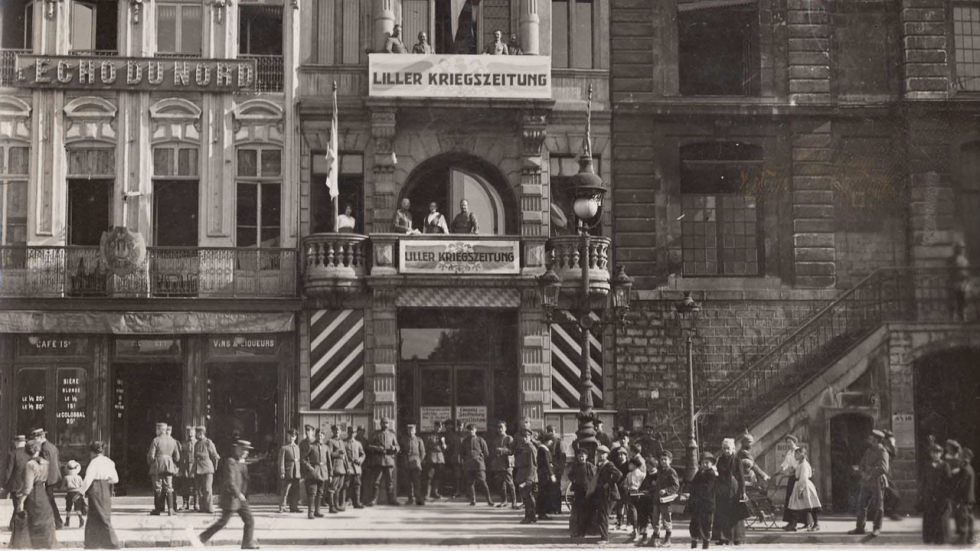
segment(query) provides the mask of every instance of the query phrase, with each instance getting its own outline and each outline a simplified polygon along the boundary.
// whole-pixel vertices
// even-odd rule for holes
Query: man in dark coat
[[[501,502],[496,506],[503,507],[509,499],[513,509],[517,509],[515,485],[513,479],[513,465],[514,439],[506,433],[506,423],[501,421],[497,423],[497,433],[493,435],[488,443],[490,454],[490,463],[489,467],[491,479],[501,488]]]
[[[425,461],[425,480],[424,493],[427,498],[440,499],[445,470],[447,445],[442,421],[434,421],[434,433],[426,437],[424,444],[426,452]]]
[[[361,452],[363,455],[356,472],[357,478],[357,487],[358,495],[355,500],[355,508],[363,508],[363,503],[367,501],[369,489],[365,481],[372,480],[369,466],[367,453],[369,442],[366,433],[366,429],[362,426],[357,426],[355,432],[354,439],[360,444]],[[352,479],[352,487],[354,485]]]
[[[16,507],[18,495],[24,488],[24,477],[26,464],[31,459],[24,450],[27,441],[25,435],[17,435],[12,441],[14,449],[9,452],[3,480],[3,487],[8,493],[12,502],[15,506],[12,510],[16,511]],[[12,530],[13,522],[13,517],[10,524]]]
[[[525,515],[520,524],[527,524],[536,522],[536,495],[538,479],[538,470],[537,453],[535,447],[531,442],[532,432],[528,429],[523,429],[521,436],[524,445],[520,446],[514,458],[514,483],[521,492],[525,511]]]
[[[331,425],[331,437],[326,443],[331,463],[331,477],[327,491],[327,504],[331,515],[346,510],[346,505],[340,501],[341,495],[348,471],[347,447],[345,443],[340,437],[340,430],[338,425]]]
[[[701,540],[703,549],[708,549],[712,530],[715,507],[715,497],[714,486],[717,479],[717,472],[714,467],[715,459],[714,455],[706,451],[702,456],[700,462],[700,468],[692,480],[690,490],[690,502],[691,518],[689,527],[693,549]]]
[[[253,448],[248,441],[236,440],[233,446],[232,456],[224,459],[219,465],[219,478],[222,482],[219,492],[219,505],[222,511],[220,519],[203,532],[198,540],[200,544],[204,544],[219,531],[227,525],[233,513],[237,512],[244,523],[242,543],[242,549],[259,549],[253,538],[254,530],[254,520],[246,497],[248,480],[248,472],[245,460],[249,451]],[[196,543],[192,537],[191,542]]]
[[[395,506],[401,505],[397,500],[393,482],[393,473],[400,448],[395,435],[389,428],[389,420],[383,416],[380,420],[380,430],[374,434],[368,447],[370,453],[369,460],[373,473],[373,492],[371,501],[365,505],[373,507],[377,503],[380,493],[382,479],[384,479],[387,496],[388,504]]]
[[[478,435],[475,425],[469,424],[466,428],[468,432],[467,436],[462,439],[460,446],[460,456],[466,476],[466,485],[469,494],[471,507],[476,505],[476,486],[480,485],[486,493],[487,503],[490,507],[494,505],[487,482],[486,473],[486,461],[489,456],[489,451],[486,441]]]
[[[973,453],[969,448],[961,447],[953,440],[947,443],[948,450],[955,452],[950,459],[957,466],[952,475],[950,483],[951,488],[950,496],[955,524],[956,539],[953,543],[960,545],[971,545],[976,543],[974,528],[973,509],[975,502],[975,474],[972,464]],[[956,444],[955,448],[949,444]]]
[[[604,424],[601,419],[596,419],[595,423],[596,439],[599,443],[605,447],[610,450],[612,449],[612,442],[611,438],[608,434],[604,432],[603,428]]]
[[[331,460],[327,446],[323,441],[323,432],[317,429],[313,440],[306,446],[307,450],[302,460],[303,469],[307,486],[307,497],[308,519],[319,518],[323,517],[320,509],[324,493],[325,485],[329,483],[331,475]]]
[[[561,491],[563,474],[566,470],[568,457],[568,451],[564,442],[557,433],[554,425],[548,425],[545,430],[546,434],[551,441],[547,443],[552,459],[552,470],[556,477],[556,484],[549,484],[549,496],[546,501],[545,514],[560,514],[562,506],[562,496]]]
[[[180,458],[180,447],[176,440],[167,434],[167,423],[156,423],[156,434],[147,453],[147,460],[149,467],[149,473],[154,487],[154,508],[150,515],[160,515],[165,508],[171,516],[176,510],[176,505],[173,484],[173,478],[179,472],[178,465]]]
[[[536,501],[536,508],[537,518],[541,520],[550,520],[548,513],[554,511],[550,507],[548,502],[551,498],[553,494],[552,490],[556,485],[560,487],[554,470],[553,459],[549,446],[552,439],[549,435],[544,434],[536,446],[536,458],[538,474],[538,493]]]
[[[609,542],[609,517],[613,503],[620,499],[619,488],[619,481],[622,476],[621,472],[612,462],[608,460],[609,448],[604,445],[599,445],[597,449],[597,466],[595,484],[590,487],[593,491],[591,495],[587,494],[586,499],[592,502],[592,523],[598,528],[600,542]]]
[[[570,488],[573,494],[569,523],[570,535],[574,538],[584,537],[588,531],[588,526],[591,515],[590,505],[586,497],[588,490],[595,476],[596,470],[595,466],[587,461],[588,451],[584,448],[578,448],[575,453],[575,460],[568,468],[568,477],[571,483]]]
[[[741,544],[736,526],[745,519],[746,507],[744,503],[745,489],[742,466],[736,455],[734,439],[727,438],[722,441],[722,452],[716,463],[718,475],[715,487],[715,495],[716,503],[714,527],[719,535],[719,539],[722,544]]]
[[[410,506],[413,502],[417,505],[425,505],[425,499],[426,495],[423,491],[421,481],[422,462],[426,456],[426,452],[423,440],[416,435],[417,425],[408,423],[407,428],[408,433],[401,448],[405,456],[405,464],[409,480],[409,495],[406,504]]]
[[[46,491],[53,513],[55,521],[56,529],[60,530],[64,527],[64,523],[60,515],[59,509],[56,502],[54,493],[56,488],[60,485],[62,478],[58,448],[52,443],[46,439],[46,431],[43,429],[35,429],[32,433],[32,439],[39,445],[40,451],[39,453],[40,457],[48,461],[48,478],[46,484]]]
[[[279,476],[281,488],[279,512],[285,512],[288,504],[288,510],[293,513],[300,512],[298,504],[298,496],[300,492],[302,475],[300,450],[296,441],[298,434],[295,429],[289,429],[287,433],[287,443],[280,448],[278,459]]]
[[[952,474],[950,464],[942,460],[943,448],[934,442],[929,448],[930,462],[926,466],[923,472],[920,494],[923,516],[923,526],[922,530],[923,542],[927,544],[944,544],[949,543],[948,528],[950,514],[950,482]]]
[[[462,495],[465,484],[464,479],[464,471],[461,456],[461,443],[465,433],[462,422],[457,420],[447,419],[446,424],[448,431],[446,442],[446,459],[448,474],[452,488],[452,499],[458,498]]]
[[[361,443],[355,436],[355,431],[353,426],[348,426],[347,437],[344,442],[346,448],[348,464],[347,474],[342,492],[341,491],[340,502],[345,506],[349,497],[355,510],[363,508],[360,497],[361,487],[362,466],[366,458],[366,453]]]
[[[874,429],[868,438],[868,447],[863,456],[859,465],[853,467],[860,474],[860,484],[856,528],[847,533],[853,535],[865,534],[865,526],[867,517],[870,511],[873,527],[872,536],[877,537],[880,533],[884,513],[883,508],[883,491],[889,469],[889,457],[881,442],[885,436],[882,430]]]

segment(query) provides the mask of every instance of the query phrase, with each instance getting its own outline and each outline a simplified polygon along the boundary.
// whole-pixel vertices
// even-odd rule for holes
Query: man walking
[[[177,464],[180,460],[179,444],[172,437],[167,434],[168,428],[167,423],[156,423],[156,429],[157,435],[153,440],[147,454],[150,476],[153,483],[155,504],[151,515],[160,515],[166,507],[168,515],[173,515],[176,509],[175,496],[173,486],[173,478],[178,472]]]
[[[348,471],[347,446],[340,437],[338,425],[331,425],[331,437],[326,444],[331,463],[331,475],[330,484],[327,490],[327,502],[330,515],[346,510],[346,506],[340,500],[343,487]]]
[[[249,441],[236,440],[233,446],[232,456],[224,459],[220,464],[219,471],[219,477],[222,482],[219,492],[219,505],[222,511],[219,519],[201,534],[196,544],[194,537],[190,540],[196,547],[200,547],[227,525],[233,513],[237,512],[244,524],[241,549],[258,549],[259,547],[253,538],[254,530],[254,520],[246,497],[248,480],[248,471],[245,462],[248,452],[252,447]]]
[[[313,441],[308,444],[306,454],[302,457],[303,469],[306,475],[308,519],[319,518],[323,517],[320,509],[325,486],[330,480],[330,467],[331,461],[326,444],[322,440],[322,431],[317,428]]]
[[[12,440],[13,448],[9,453],[3,480],[3,487],[8,493],[14,506],[12,510],[16,512],[18,500],[18,495],[24,488],[24,476],[27,462],[31,459],[24,449],[27,441],[25,435],[18,435]],[[13,516],[10,523],[11,531],[13,528]]]
[[[380,421],[380,430],[373,435],[369,449],[372,454],[370,461],[373,471],[373,489],[372,500],[366,505],[371,506],[376,505],[380,494],[382,479],[384,479],[387,495],[388,505],[399,506],[395,492],[393,481],[393,472],[395,467],[396,457],[400,450],[395,434],[389,428],[389,420],[383,416]]]
[[[194,462],[193,469],[198,497],[198,507],[201,512],[208,513],[213,513],[212,491],[215,468],[220,459],[214,444],[206,435],[206,426],[196,426],[196,441],[194,447]]]
[[[509,498],[512,509],[517,509],[516,500],[516,492],[513,479],[514,453],[514,439],[506,433],[506,423],[500,420],[497,424],[497,433],[492,438],[489,444],[490,450],[490,466],[491,478],[501,489],[501,501],[496,507],[504,507]]]
[[[59,451],[57,447],[46,439],[46,431],[43,429],[35,429],[32,433],[32,438],[39,447],[39,453],[40,457],[48,461],[48,478],[46,482],[46,492],[49,503],[53,511],[56,529],[61,530],[64,526],[56,501],[54,493],[56,488],[60,485],[62,478],[59,459]]]
[[[514,481],[522,493],[525,514],[521,524],[528,524],[537,522],[536,509],[536,497],[538,478],[538,461],[536,448],[531,442],[531,429],[523,429],[521,436],[523,444],[519,449],[514,458]]]
[[[301,485],[301,462],[300,450],[296,441],[298,434],[296,430],[291,428],[287,432],[287,443],[282,446],[279,451],[278,462],[280,486],[280,498],[279,513],[287,511],[287,503],[289,512],[294,513],[300,512],[298,505],[298,496]]]
[[[488,506],[494,506],[486,478],[486,460],[489,455],[489,451],[486,441],[478,435],[474,424],[468,424],[466,428],[469,434],[461,441],[461,459],[466,476],[466,480],[471,506],[476,506],[476,484],[480,485],[486,493],[486,501]]]
[[[426,494],[422,491],[421,478],[422,462],[426,455],[425,447],[423,441],[416,434],[417,425],[408,423],[407,428],[408,434],[401,449],[405,455],[407,472],[409,479],[409,494],[406,505],[410,505],[414,502],[417,505],[425,505],[425,500]]]
[[[872,518],[873,527],[872,536],[877,537],[880,533],[884,513],[883,506],[883,491],[887,473],[889,469],[888,455],[881,443],[885,435],[881,430],[874,429],[868,437],[868,448],[865,452],[859,465],[853,468],[860,474],[860,485],[858,501],[858,508],[856,528],[847,533],[854,535],[865,534],[865,525],[869,512]]]
[[[441,488],[444,478],[444,470],[446,462],[445,454],[447,447],[442,421],[434,421],[434,432],[425,439],[426,461],[424,495],[428,498],[441,499]]]
[[[351,498],[352,504],[355,509],[359,509],[363,508],[361,501],[361,487],[362,467],[367,455],[360,440],[355,436],[355,432],[353,426],[348,426],[347,437],[345,443],[348,460],[348,471],[344,487],[341,498],[341,502],[346,506],[347,496]],[[357,427],[359,432],[363,430],[362,427]]]

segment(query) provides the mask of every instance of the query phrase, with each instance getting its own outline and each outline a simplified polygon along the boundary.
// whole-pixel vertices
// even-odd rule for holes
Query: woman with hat
[[[112,526],[111,517],[112,503],[112,486],[118,482],[118,475],[113,461],[104,455],[104,444],[100,441],[91,442],[90,449],[91,460],[88,466],[81,490],[83,495],[87,495],[89,502],[88,521],[85,527],[85,549],[118,549],[120,544]]]
[[[16,511],[26,517],[26,525],[30,543],[29,547],[37,549],[50,549],[56,547],[58,543],[55,534],[56,529],[53,509],[46,493],[46,487],[48,480],[49,466],[48,461],[40,456],[41,445],[36,441],[30,441],[25,447],[25,451],[31,458],[26,465],[24,473],[24,486],[19,495]],[[20,534],[15,534],[10,545],[14,548],[16,543],[23,548],[27,548],[25,538]]]
[[[797,463],[795,487],[790,498],[789,507],[794,513],[793,520],[789,526],[789,531],[796,531],[796,519],[805,519],[807,531],[819,531],[819,525],[817,514],[821,508],[820,500],[812,480],[812,468],[806,457],[806,449],[799,447],[794,451]]]
[[[949,495],[952,473],[950,465],[942,459],[943,453],[943,448],[934,442],[928,448],[930,461],[923,471],[921,492],[920,492],[923,515],[923,523],[922,534],[924,543],[943,544],[948,542],[948,528],[950,517],[950,504]]]
[[[222,459],[219,468],[219,478],[222,482],[219,495],[219,505],[222,511],[220,518],[202,533],[199,538],[190,537],[191,543],[196,547],[200,547],[209,540],[229,522],[233,513],[237,512],[244,523],[242,543],[241,549],[259,549],[258,545],[253,541],[254,527],[254,520],[245,494],[247,490],[248,472],[245,460],[249,451],[253,448],[249,442],[244,440],[236,440],[233,445],[232,456]]]

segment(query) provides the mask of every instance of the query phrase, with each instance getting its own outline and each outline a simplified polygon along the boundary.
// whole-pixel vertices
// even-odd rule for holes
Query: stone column
[[[523,52],[528,55],[539,55],[540,49],[540,18],[538,12],[538,4],[537,0],[521,0],[520,5],[520,42]]]
[[[395,0],[375,0],[374,5],[375,10],[374,19],[374,51],[379,52],[383,51],[385,40],[388,34],[392,33],[395,23]]]
[[[832,167],[832,141],[831,124],[829,120],[804,120],[794,121],[792,144],[793,227],[794,269],[796,286],[807,288],[832,288],[836,283],[835,220]]]
[[[521,390],[520,401],[522,419],[528,419],[532,430],[544,429],[544,411],[551,406],[551,388],[550,365],[551,357],[549,328],[544,318],[544,313],[540,306],[537,288],[532,287],[522,290],[519,326],[520,326]]]
[[[542,146],[547,134],[547,119],[545,114],[528,111],[521,115],[521,153],[522,161],[520,191],[519,191],[521,214],[520,227],[525,257],[525,265],[522,272],[526,275],[536,275],[544,272],[544,245],[550,233],[550,189],[544,183],[542,177],[543,168]]]
[[[393,176],[397,160],[393,147],[393,143],[396,130],[396,111],[391,108],[371,111],[371,129],[374,140],[374,162],[373,173],[374,177],[372,203],[366,210],[365,217],[365,226],[371,228],[371,233],[386,233],[391,231],[393,218],[396,208],[396,187]]]
[[[948,3],[944,0],[903,0],[901,14],[903,40],[904,68],[903,91],[906,99],[921,100],[946,100],[949,95],[950,84],[949,79],[947,32]]]
[[[375,420],[385,417],[389,418],[392,427],[398,427],[395,417],[396,411],[396,370],[398,354],[397,341],[397,309],[395,303],[397,290],[387,288],[375,288],[373,295],[373,308],[371,314],[370,330],[367,335],[366,374],[366,381],[367,394],[365,403],[368,410],[372,412]],[[372,431],[377,425],[372,425]]]
[[[831,99],[830,55],[833,31],[830,21],[830,2],[826,0],[788,0],[787,7],[789,66],[789,94],[791,103],[829,103]]]

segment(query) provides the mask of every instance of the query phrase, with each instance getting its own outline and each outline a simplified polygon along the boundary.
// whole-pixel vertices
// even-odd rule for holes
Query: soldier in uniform
[[[461,457],[461,442],[464,434],[462,421],[455,421],[448,419],[445,423],[448,431],[446,442],[447,446],[446,453],[446,459],[448,475],[452,489],[451,499],[456,499],[461,495],[464,486],[463,469]]]
[[[462,439],[460,446],[460,456],[466,476],[466,480],[471,506],[476,506],[476,484],[480,485],[486,493],[487,505],[494,506],[486,478],[486,460],[490,454],[486,441],[478,435],[475,425],[469,424],[466,428],[468,432],[467,436]]]
[[[888,454],[882,444],[885,434],[880,430],[876,429],[871,432],[868,438],[869,447],[865,452],[859,465],[852,467],[860,474],[860,486],[858,500],[858,510],[856,528],[847,533],[854,535],[865,534],[865,525],[869,510],[872,517],[873,528],[872,536],[876,538],[880,533],[884,513],[883,506],[883,490],[889,466]]]
[[[383,416],[380,421],[380,430],[373,435],[368,450],[372,453],[369,459],[373,472],[373,487],[372,500],[366,505],[371,506],[376,505],[379,497],[382,479],[384,479],[387,494],[388,504],[395,506],[400,505],[396,496],[393,481],[393,473],[396,461],[396,457],[400,450],[395,434],[389,428],[389,420]]]
[[[173,486],[173,478],[178,472],[177,464],[180,460],[179,444],[167,434],[168,427],[167,423],[156,423],[157,436],[153,440],[147,454],[150,475],[153,482],[155,506],[150,515],[160,515],[166,507],[168,515],[172,515],[176,509],[175,496]]]
[[[355,435],[355,440],[360,444],[365,456],[360,466],[360,473],[357,478],[359,489],[358,503],[362,504],[361,508],[363,507],[363,503],[367,501],[370,496],[367,495],[370,490],[365,481],[373,480],[368,462],[367,453],[369,442],[366,433],[366,429],[362,426],[358,426]]]
[[[280,447],[278,458],[278,464],[280,484],[280,498],[279,513],[285,512],[288,502],[288,510],[292,513],[300,512],[298,505],[298,496],[301,486],[301,460],[300,449],[296,441],[298,434],[296,430],[291,428],[287,432],[287,443]]]
[[[327,490],[327,503],[330,514],[335,514],[346,509],[345,504],[341,501],[341,495],[348,471],[347,446],[340,437],[338,425],[331,425],[331,438],[327,441],[326,445],[331,462],[331,477],[329,486]]]
[[[3,482],[3,487],[8,493],[14,505],[13,511],[16,511],[17,495],[24,489],[24,476],[27,462],[32,458],[25,451],[27,440],[24,435],[17,435],[12,441],[14,449],[9,452]],[[13,521],[13,517],[10,523],[12,531]]]
[[[195,547],[200,547],[227,525],[233,513],[237,512],[244,523],[241,549],[258,549],[259,547],[253,538],[254,530],[254,520],[246,497],[248,481],[248,472],[245,460],[249,450],[253,449],[249,441],[236,440],[232,449],[232,456],[224,459],[220,465],[220,478],[222,482],[219,492],[219,505],[222,510],[220,518],[202,533],[199,539],[190,538]]]
[[[213,442],[206,437],[206,426],[197,426],[195,430],[196,434],[196,441],[194,447],[193,472],[195,479],[198,498],[198,510],[205,513],[213,513],[212,492],[215,469],[220,459]]]
[[[425,496],[435,499],[441,499],[441,486],[444,480],[444,470],[446,462],[445,453],[447,449],[446,439],[444,435],[444,429],[442,421],[434,421],[434,432],[427,437],[425,441],[426,457]]]
[[[348,464],[348,470],[341,497],[341,503],[345,504],[349,496],[355,509],[359,509],[363,508],[361,501],[361,486],[362,466],[366,458],[366,453],[360,440],[355,436],[355,432],[353,426],[348,426],[347,435],[345,442]],[[357,429],[363,430],[362,426]]]
[[[414,424],[408,424],[407,427],[408,434],[404,441],[401,451],[405,454],[407,471],[410,483],[409,488],[409,494],[406,505],[410,505],[414,502],[417,505],[425,505],[425,500],[426,494],[422,492],[421,477],[422,463],[426,455],[425,447],[422,439],[417,436],[416,432],[417,426]]]
[[[196,508],[196,502],[194,488],[193,464],[195,437],[195,431],[193,426],[185,426],[185,433],[186,440],[180,444],[180,461],[178,467],[178,484],[180,493],[182,498],[182,510],[191,510]]]
[[[490,455],[490,466],[491,478],[501,487],[501,501],[496,507],[504,507],[509,498],[513,509],[517,509],[516,500],[516,492],[512,474],[513,468],[514,439],[506,433],[506,423],[500,420],[497,424],[497,433],[491,439],[489,443]]]
[[[309,446],[316,440],[316,430],[312,425],[306,424],[304,427],[305,438],[299,442],[301,471],[301,475],[304,480],[307,476],[303,466],[303,458],[305,458],[309,450]],[[301,502],[305,503],[307,496],[307,492],[303,491],[301,492]]]
[[[322,440],[322,431],[317,428],[313,441],[306,445],[306,452],[302,459],[304,472],[306,476],[308,506],[308,519],[324,517],[320,510],[324,487],[330,480],[330,474],[331,461],[327,446]]]
[[[538,480],[538,465],[536,447],[531,443],[532,433],[530,429],[523,429],[521,436],[523,444],[516,453],[514,459],[514,480],[516,487],[521,490],[525,513],[521,524],[528,524],[537,522],[536,509],[536,496]]]

